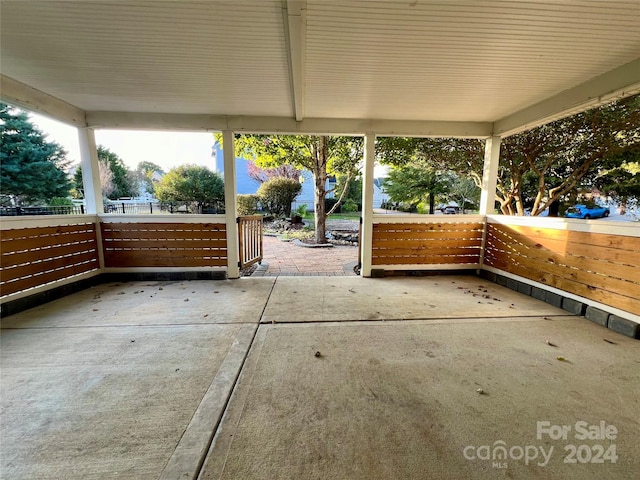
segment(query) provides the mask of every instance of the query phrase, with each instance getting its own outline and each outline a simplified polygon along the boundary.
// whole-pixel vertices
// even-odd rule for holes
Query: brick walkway
[[[275,237],[265,235],[263,240],[264,254],[262,263],[251,276],[253,277],[262,276],[272,277],[281,275],[286,276],[355,276],[353,269],[357,263],[358,257],[358,250],[356,246],[339,246],[335,245],[331,248],[309,248],[298,246],[291,242],[284,242]]]

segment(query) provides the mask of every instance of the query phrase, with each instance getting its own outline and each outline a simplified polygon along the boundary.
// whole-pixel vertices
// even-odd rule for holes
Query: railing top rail
[[[98,217],[101,222],[106,223],[225,223],[226,219],[224,214],[161,214],[146,215],[132,214],[99,214]]]
[[[404,214],[373,214],[373,224],[390,223],[470,223],[485,222],[485,215],[469,214],[457,214],[453,215],[435,214]]]
[[[47,215],[45,216],[4,217],[0,221],[0,230],[7,230],[24,228],[43,227],[80,224],[85,223],[92,223],[96,222],[96,215]]]
[[[498,224],[516,226],[524,226],[551,229],[603,234],[629,236],[640,237],[640,222],[616,221],[601,219],[586,220],[582,219],[572,219],[560,217],[544,217],[493,215],[487,215],[487,223],[492,224]]]

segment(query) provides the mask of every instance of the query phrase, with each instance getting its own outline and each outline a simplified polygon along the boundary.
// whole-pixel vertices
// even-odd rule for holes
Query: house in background
[[[255,194],[261,183],[249,176],[249,165],[251,162],[241,157],[236,157],[236,188],[237,194]],[[292,208],[295,209],[305,203],[310,211],[314,209],[314,184],[312,172],[304,169],[301,174],[301,180],[302,188],[301,192],[293,203]],[[224,159],[222,147],[217,140],[212,147],[212,156],[214,159],[215,171],[224,175]],[[378,208],[385,199],[384,193],[381,187],[381,179],[377,179],[374,183],[374,198],[373,202],[374,208]],[[331,189],[335,187],[335,177],[330,177],[327,181],[327,190]],[[333,198],[335,193],[331,192],[326,197]]]
[[[152,192],[147,192],[147,182],[140,178],[137,181],[137,187],[139,192],[138,196],[134,198],[135,201],[152,202],[157,202],[157,200]],[[154,171],[150,178],[153,184],[160,182],[164,175],[164,173],[159,171]]]
[[[255,194],[260,186],[260,182],[249,176],[249,165],[251,162],[241,157],[236,157],[236,190],[237,194]],[[314,185],[312,175],[310,171],[304,170],[301,175],[302,183],[302,189],[293,205],[294,209],[303,204],[307,204],[309,210],[313,210],[314,200]],[[222,147],[217,140],[212,147],[212,156],[214,159],[215,171],[223,175],[224,173],[224,159]]]

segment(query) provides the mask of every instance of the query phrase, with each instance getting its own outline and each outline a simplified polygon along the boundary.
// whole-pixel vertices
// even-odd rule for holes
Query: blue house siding
[[[250,177],[248,173],[248,166],[250,162],[244,158],[236,157],[236,188],[237,194],[255,194],[261,184]],[[314,186],[313,177],[310,171],[302,171],[303,178],[302,185],[302,190],[293,205],[294,209],[303,204],[307,204],[309,210],[313,210],[314,200]],[[215,170],[224,176],[224,159],[222,149],[217,141],[212,148],[212,155],[215,159]]]
[[[236,157],[236,190],[238,194],[255,194],[261,184],[250,177],[248,173],[248,169],[249,161],[240,157]],[[303,180],[301,193],[298,196],[293,204],[293,210],[306,203],[308,210],[313,210],[314,206],[314,185],[313,176],[310,171],[304,170],[301,175]],[[215,168],[218,173],[224,175],[224,159],[222,149],[217,141],[212,148],[212,155],[215,159]],[[373,204],[374,208],[379,208],[381,204],[386,198],[380,187],[380,179],[376,179],[374,186]],[[327,180],[327,188],[332,188],[333,184],[330,185]],[[327,197],[333,197],[334,193],[330,193]]]

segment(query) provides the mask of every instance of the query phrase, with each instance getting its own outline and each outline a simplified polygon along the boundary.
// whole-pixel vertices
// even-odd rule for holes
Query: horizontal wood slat
[[[568,279],[562,278],[552,275],[537,272],[509,261],[510,260],[494,259],[488,262],[485,256],[485,263],[497,269],[509,272],[564,291],[626,311],[634,313],[640,311],[640,299],[617,294]]]
[[[226,240],[226,230],[169,230],[165,231],[159,230],[139,230],[129,229],[125,230],[103,229],[103,233],[108,240],[133,240],[138,239],[161,240],[169,239],[172,240],[195,240],[200,239],[215,240],[217,239],[222,240]]]
[[[624,295],[629,293],[629,282],[617,278],[572,267],[566,264],[565,259],[569,259],[569,255],[564,259],[559,259],[562,263],[554,263],[553,254],[547,258],[535,254],[539,252],[531,251],[524,253],[498,237],[491,239],[489,250],[495,245],[499,245],[502,252],[506,251],[510,252],[510,259],[517,262],[519,265],[536,272],[536,275],[543,274],[547,274],[576,281],[589,286],[602,288],[606,290]],[[590,267],[594,267],[596,263],[592,261]],[[493,237],[493,231],[487,235]]]
[[[555,231],[560,232],[557,236],[547,232],[542,232],[538,229],[531,229],[528,233],[522,226],[516,231],[511,230],[507,232],[496,227],[495,232],[502,232],[515,242],[520,243],[529,248],[542,252],[550,252],[559,254],[565,257],[583,257],[591,259],[595,258],[602,261],[635,266],[640,265],[640,239],[634,237],[620,236],[621,242],[608,241],[609,246],[603,246],[604,241],[598,241],[596,236],[602,234],[585,234],[585,232],[577,232]],[[593,239],[593,243],[586,243],[587,239],[586,235],[590,235]],[[573,238],[578,238],[580,242],[574,242]],[[577,237],[571,234],[582,234]],[[610,238],[614,235],[603,235]]]
[[[373,234],[375,239],[379,241],[387,240],[392,241],[415,239],[416,240],[439,240],[454,239],[481,238],[482,234],[482,231],[469,230],[467,231],[405,231],[400,230],[396,231],[377,231],[374,229]]]
[[[577,295],[627,311],[636,312],[640,311],[640,275],[638,271],[640,248],[640,238],[627,236],[537,228],[496,224],[488,224],[484,260],[485,264]]]
[[[63,245],[75,244],[83,242],[96,242],[96,237],[95,226],[90,229],[85,229],[79,230],[75,233],[63,233],[59,235],[53,235],[47,234],[40,236],[35,236],[11,238],[2,241],[1,246],[3,255],[15,252],[52,248],[56,246]],[[4,232],[13,232],[11,230]]]
[[[98,261],[94,260],[87,263],[75,265],[69,265],[63,269],[45,273],[30,277],[19,279],[2,286],[2,296],[8,295],[64,279],[94,270],[98,268]]]
[[[68,266],[89,262],[97,260],[94,250],[84,251],[62,257],[54,258],[47,258],[40,260],[11,267],[3,270],[3,280],[9,281],[15,279],[49,272],[49,271],[62,269]]]
[[[509,225],[509,230],[513,232],[522,234],[530,238],[558,240],[574,244],[583,244],[591,246],[598,246],[614,248],[618,250],[625,250],[638,252],[640,248],[640,239],[637,237],[607,234],[595,234],[587,232],[583,232],[567,230],[550,229],[513,225]]]
[[[378,239],[376,242],[376,248],[383,249],[392,249],[396,248],[407,249],[416,249],[418,250],[434,248],[442,245],[443,240],[447,240],[446,244],[446,248],[472,247],[480,247],[482,243],[481,237],[476,238],[452,239],[397,239],[393,240],[389,239]]]
[[[155,249],[162,248],[170,250],[177,249],[226,249],[226,239],[195,240],[183,239],[135,239],[117,240],[109,239],[103,242],[106,249]]]
[[[479,231],[483,231],[483,224],[479,222],[471,222],[467,223],[380,223],[372,225],[375,232],[417,232],[421,233],[428,232],[456,232]]]
[[[566,251],[569,244],[555,245],[556,241],[542,240],[538,238],[530,239],[521,234],[513,234],[489,228],[488,234],[493,236],[507,248],[519,252],[526,250],[526,258],[543,262],[559,268],[569,267],[570,270],[575,270],[579,272],[592,272],[599,275],[640,283],[640,267],[619,263],[613,263],[613,259],[626,262],[627,258],[620,258],[616,255],[612,255],[608,252],[602,252],[598,250],[605,247],[595,247],[591,250],[584,246],[585,250],[570,248],[570,252]]]
[[[194,257],[192,254],[186,253],[155,251],[146,251],[142,257],[139,252],[124,251],[110,252],[105,253],[105,264],[110,267],[123,268],[135,266],[154,267],[227,267],[227,262],[226,249],[224,255],[217,257],[213,256],[205,257]]]
[[[209,222],[201,223],[186,223],[176,222],[172,223],[154,222],[113,222],[105,221],[100,224],[105,230],[122,231],[130,230],[133,231],[161,231],[165,232],[172,231],[184,231],[205,232],[222,230],[226,231],[226,224]]]
[[[478,255],[480,252],[480,247],[461,247],[442,245],[442,243],[438,242],[437,246],[422,248],[404,248],[400,247],[396,248],[392,248],[376,249],[373,251],[376,257],[411,256],[428,256],[451,255]]]
[[[479,255],[454,255],[450,256],[446,255],[440,255],[438,256],[423,256],[419,257],[415,256],[409,257],[403,257],[399,256],[391,257],[374,257],[372,260],[372,265],[398,265],[402,264],[419,265],[434,265],[439,264],[443,265],[454,264],[478,264],[479,260]]]
[[[389,223],[373,225],[372,252],[372,265],[419,265],[476,264],[480,262],[483,228],[483,224],[478,222],[467,223]]]
[[[2,239],[11,239],[35,237],[45,237],[49,236],[56,237],[66,234],[76,234],[83,231],[91,231],[95,230],[95,225],[92,223],[83,223],[79,224],[72,224],[55,226],[37,227],[22,228],[6,230],[2,230]]]
[[[45,258],[55,258],[74,254],[84,250],[91,251],[96,251],[95,234],[93,240],[89,241],[85,240],[75,243],[71,243],[56,245],[23,251],[13,252],[2,252],[3,264],[7,266],[12,265],[17,265]]]
[[[102,223],[101,226],[105,266],[122,268],[131,267],[223,267],[227,265],[226,225],[221,223],[113,223]]]
[[[0,256],[0,283],[1,295],[5,296],[68,278],[68,277],[99,269],[96,229],[93,223],[81,224],[4,230],[0,232],[0,246],[2,254]]]

